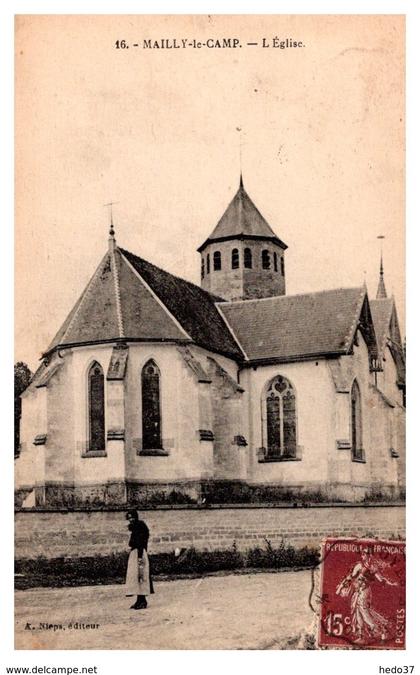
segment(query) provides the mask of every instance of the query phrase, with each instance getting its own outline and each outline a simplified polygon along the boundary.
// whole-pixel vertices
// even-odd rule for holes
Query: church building
[[[43,355],[42,361],[22,399],[21,449],[16,464],[17,503],[36,506],[137,504],[152,494],[177,491],[199,501],[218,483],[260,488],[270,486],[291,495],[317,494],[329,500],[359,501],[377,495],[396,497],[404,490],[405,362],[395,303],[386,293],[382,260],[376,299],[369,299],[366,286],[292,295],[286,295],[286,245],[276,234],[250,199],[242,182],[214,230],[198,250],[200,255],[201,287],[171,274],[117,245],[112,223],[108,249],[88,284]]]

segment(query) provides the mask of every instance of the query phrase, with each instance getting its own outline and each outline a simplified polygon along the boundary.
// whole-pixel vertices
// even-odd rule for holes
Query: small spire
[[[117,203],[118,202],[111,202],[106,204],[103,206],[109,207],[110,219],[109,240],[108,238],[109,246],[110,250],[114,250],[116,245],[115,234],[113,219],[113,205]]]
[[[387,298],[387,295],[384,281],[384,277],[383,258],[382,243],[381,245],[380,266],[380,270],[378,287],[376,297],[378,299],[383,299]],[[385,237],[383,235],[376,237],[382,241]]]
[[[239,186],[242,191],[244,188],[243,181],[242,170],[240,173],[240,182]]]

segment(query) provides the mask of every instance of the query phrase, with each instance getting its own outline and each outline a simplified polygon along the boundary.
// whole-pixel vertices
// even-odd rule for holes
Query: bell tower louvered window
[[[265,269],[270,269],[271,264],[270,253],[268,250],[264,249],[262,252],[262,268]]]
[[[250,248],[245,248],[244,251],[244,267],[248,269],[252,269],[252,252]]]
[[[232,250],[231,257],[232,269],[238,269],[239,267],[239,252],[237,248],[235,248]]]

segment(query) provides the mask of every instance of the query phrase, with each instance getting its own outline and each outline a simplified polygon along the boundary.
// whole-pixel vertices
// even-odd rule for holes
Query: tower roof
[[[286,244],[280,240],[255,205],[244,188],[241,174],[239,188],[216,226],[211,234],[207,239],[198,249],[200,253],[209,243],[234,239],[256,239],[271,240],[283,249],[287,248]]]

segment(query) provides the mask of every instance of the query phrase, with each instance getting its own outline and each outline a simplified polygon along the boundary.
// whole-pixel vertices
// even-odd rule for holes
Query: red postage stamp
[[[322,552],[320,598],[321,602],[319,624],[318,644],[325,647],[371,649],[405,649],[405,542],[362,539],[328,538],[323,543]]]

